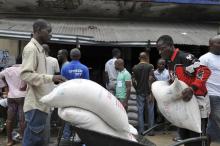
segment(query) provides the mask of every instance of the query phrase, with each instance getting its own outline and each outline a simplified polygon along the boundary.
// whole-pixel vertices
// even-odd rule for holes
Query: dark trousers
[[[179,127],[179,132],[178,130],[180,136],[183,140],[188,138],[199,137],[203,135],[206,135],[207,122],[208,120],[207,118],[203,118],[202,120],[201,118],[201,128],[202,132],[201,134],[199,133],[194,132],[186,129],[180,128]],[[201,142],[192,142],[194,143],[185,144],[185,146],[208,146],[206,141],[205,145]]]

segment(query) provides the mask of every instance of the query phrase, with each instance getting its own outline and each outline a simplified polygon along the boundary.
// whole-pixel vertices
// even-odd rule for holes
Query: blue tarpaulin
[[[190,4],[207,4],[216,5],[220,5],[220,0],[151,0],[155,2],[168,3],[175,3]]]

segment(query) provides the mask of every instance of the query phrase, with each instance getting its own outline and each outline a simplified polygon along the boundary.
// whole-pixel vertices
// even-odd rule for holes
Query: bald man
[[[149,127],[148,128],[152,127],[154,123],[154,101],[153,103],[150,99],[150,89],[149,82],[153,77],[153,69],[154,69],[153,65],[148,63],[148,57],[146,53],[147,52],[141,52],[139,56],[139,58],[140,62],[136,65],[133,68],[133,72],[132,77],[133,85],[136,90],[137,97],[138,115],[138,132],[141,134],[144,130],[144,111],[145,103],[149,104],[148,105],[148,123]],[[153,132],[148,135],[154,135]]]
[[[118,99],[122,104],[125,108],[125,109],[127,108],[128,100],[130,96],[131,86],[131,76],[129,72],[128,72],[124,66],[124,62],[122,58],[121,60],[120,58],[115,61],[115,67],[118,72],[118,74],[116,80],[116,96]]]
[[[206,85],[208,90],[208,92],[210,99],[211,112],[208,123],[207,132],[211,139],[211,141],[215,141],[219,143],[220,143],[220,76],[219,78],[220,72],[220,35],[212,37],[209,41],[209,52],[200,57],[199,59],[201,63],[202,64],[208,66],[212,73],[211,74],[208,80]]]

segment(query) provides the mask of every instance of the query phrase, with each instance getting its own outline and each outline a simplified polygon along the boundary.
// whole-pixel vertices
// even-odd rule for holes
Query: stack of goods
[[[127,111],[129,123],[130,124],[136,127],[138,126],[138,111],[136,97],[136,93],[134,88],[132,86],[131,90],[131,94],[130,97],[128,101],[128,107]]]

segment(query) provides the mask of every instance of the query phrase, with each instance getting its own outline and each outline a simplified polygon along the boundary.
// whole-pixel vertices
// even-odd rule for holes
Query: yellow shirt
[[[40,44],[33,37],[30,42],[26,45],[23,51],[22,57],[23,59],[21,67],[21,79],[25,81],[28,85],[27,95],[26,96],[24,106],[24,112],[31,111],[29,110],[37,109],[43,112],[49,112],[49,107],[39,101],[43,96],[47,94],[51,91],[48,85],[52,82],[52,79],[53,75],[48,75],[47,72],[46,56],[44,50]]]

